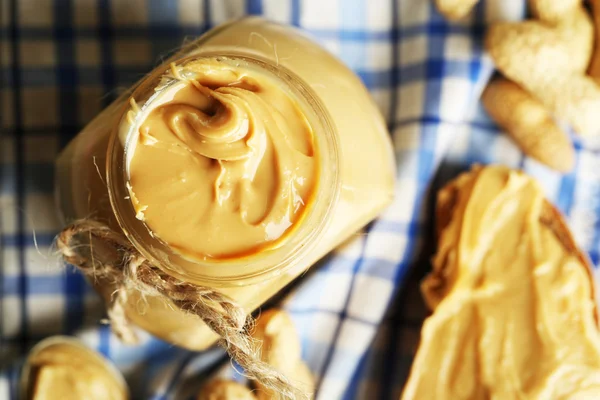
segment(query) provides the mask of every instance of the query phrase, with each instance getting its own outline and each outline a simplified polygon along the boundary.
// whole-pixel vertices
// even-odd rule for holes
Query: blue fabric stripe
[[[179,26],[178,1],[149,0],[147,1],[148,18],[151,26],[162,25]]]
[[[336,327],[332,339],[328,344],[324,360],[325,360],[319,372],[315,390],[315,398],[317,398],[322,382],[322,378],[326,373],[329,367],[336,349],[335,344],[337,341],[344,323],[348,317],[347,311],[349,303],[352,297],[353,291],[357,276],[362,266],[367,241],[363,240],[361,246],[360,255],[357,259],[354,265],[350,286],[344,301],[344,304],[337,320]],[[365,235],[369,232],[372,224],[369,224],[365,229]]]
[[[212,26],[211,5],[211,0],[205,0],[204,2],[200,2],[203,4],[204,25],[203,28],[201,32],[199,32],[200,34],[205,32],[209,30]],[[190,34],[185,34],[188,35]]]
[[[26,292],[27,294],[27,282],[24,243],[22,234],[25,232],[25,226],[24,213],[20,211],[25,208],[25,204],[26,194],[24,184],[24,173],[25,169],[24,150],[22,123],[20,63],[20,32],[17,26],[18,18],[17,0],[11,0],[10,7],[11,20],[10,23],[10,33],[12,56],[12,75],[15,81],[12,100],[13,100],[15,127],[14,134],[15,178],[16,197],[15,212],[16,214],[18,239],[16,244],[18,255],[19,272],[17,285],[20,298],[19,311],[21,315],[20,326],[20,331],[22,336],[21,351],[25,350],[27,344],[26,342],[30,333],[29,329]]]
[[[562,177],[558,197],[556,203],[556,205],[564,214],[569,215],[571,209],[573,204],[573,195],[575,191],[576,179],[575,181],[577,168],[575,168],[571,173],[567,174]],[[578,158],[576,158],[576,164],[578,164]]]
[[[320,308],[293,308],[287,307],[286,309],[291,313],[300,315],[304,314],[325,313],[342,317],[342,315],[339,311]],[[345,314],[343,317],[354,322],[357,322],[369,326],[376,326],[379,324],[379,320],[377,323],[361,318],[357,317],[353,315]],[[422,320],[414,320],[406,319],[405,321],[409,326],[416,327],[420,327]]]
[[[301,5],[300,0],[291,0],[291,11],[290,22],[293,26],[299,27],[301,23]]]
[[[363,42],[373,41],[386,42],[392,40],[392,37],[397,36],[406,39],[426,34],[430,36],[440,36],[446,34],[452,34],[469,35],[473,29],[485,30],[485,26],[480,23],[471,26],[450,24],[444,21],[431,21],[424,24],[419,24],[401,28],[388,30],[355,30],[327,29],[323,28],[315,29],[306,28],[307,32],[321,40],[329,40],[334,39]],[[119,38],[153,40],[168,37],[181,39],[182,36],[202,34],[202,30],[197,27],[171,25],[157,26],[120,26],[112,28],[112,33]],[[25,39],[47,39],[49,32],[47,28],[25,26],[19,28],[20,36]],[[82,38],[97,38],[97,30],[85,27],[75,27],[74,31],[76,36]],[[292,0],[292,22],[300,26],[301,5],[299,0]],[[7,32],[6,28],[0,27],[0,33]]]
[[[354,66],[354,70],[369,89],[389,89],[392,85],[392,75],[400,76],[402,84],[423,81],[426,62],[421,63],[409,64],[391,69],[376,70],[368,69],[364,66]],[[22,71],[21,79],[29,87],[48,87],[55,81],[55,73],[54,68],[32,68],[24,67]],[[114,80],[116,84],[122,84],[134,82],[143,77],[145,72],[151,67],[149,62],[133,66],[119,66],[119,71],[114,73]],[[483,65],[479,62],[473,62],[471,71],[464,70],[464,62],[457,60],[447,60],[442,63],[446,71],[445,77],[464,78],[469,79],[480,70]],[[103,82],[103,67],[77,67],[78,85],[95,85]],[[365,46],[341,46],[346,49],[353,48],[352,56],[348,56],[345,61],[364,64]],[[7,77],[7,87],[12,87],[14,83],[12,78]],[[75,87],[75,83],[66,82],[65,88]],[[158,48],[164,47],[164,41]],[[0,70],[7,72],[6,68]]]
[[[111,335],[111,330],[110,325],[100,324],[98,325],[99,335],[99,342],[97,350],[99,353],[110,359],[111,357],[110,339]]]
[[[379,396],[389,396],[390,391],[388,387],[392,387],[393,377],[393,362],[396,351],[395,347],[393,346],[387,349],[391,352],[385,361],[384,375],[380,378],[383,383],[380,388],[381,392]],[[403,78],[403,74],[397,74],[393,73],[394,81],[392,87],[391,110],[391,124],[394,124],[397,119],[398,108],[402,106],[398,101],[397,90],[401,81],[407,81]],[[398,48],[399,44],[399,39],[395,34],[392,41],[393,71],[397,70],[402,61],[400,52]],[[392,0],[392,26],[397,26],[400,17],[398,3],[394,0]],[[398,282],[404,274],[398,273],[393,281]],[[411,232],[409,238],[415,237]],[[415,221],[414,215],[411,221]],[[407,252],[409,248],[407,245]],[[415,207],[417,210],[419,207]]]
[[[62,89],[59,94],[59,102],[58,106],[61,125],[59,129],[61,143],[65,144],[76,134],[78,130],[68,130],[67,127],[74,127],[77,123],[78,105],[76,88],[78,84],[78,70],[74,67],[75,61],[72,24],[73,11],[71,3],[63,3],[54,2],[55,35],[58,64],[56,70],[58,84]],[[81,326],[84,311],[83,306],[84,286],[81,277],[76,274],[65,274],[58,277],[64,278],[64,284],[60,285],[54,282],[54,287],[63,287],[66,295],[65,302],[65,316],[63,320],[65,332],[71,333]],[[29,282],[30,289],[34,292],[46,290],[53,282],[47,282],[39,286],[35,286],[36,280],[30,277]],[[53,180],[49,180],[48,193],[53,190]],[[32,174],[32,177],[38,177],[45,174]]]
[[[114,89],[116,81],[112,54],[113,28],[111,22],[111,8],[109,0],[97,0],[98,28],[91,36],[98,38],[100,42],[101,62],[101,81],[107,94],[103,99],[103,103],[106,107],[116,98],[112,93],[112,89]]]
[[[26,233],[22,233],[10,234],[5,233],[3,236],[6,247],[16,248],[18,249],[21,244],[23,249],[26,247],[34,247],[35,243],[33,234]],[[50,233],[40,232],[36,232],[35,239],[38,245],[43,247],[48,246],[52,244],[56,234],[55,232]],[[21,212],[20,210],[17,212]]]
[[[263,12],[263,7],[262,0],[246,0],[246,13],[250,15],[261,15]]]
[[[30,296],[43,295],[50,295],[54,294],[58,291],[62,292],[65,285],[63,274],[50,275],[46,276],[37,276],[30,274],[27,278],[27,282],[28,282],[26,295]],[[3,287],[0,288],[3,292],[3,296],[12,296],[19,295],[19,276],[11,276],[5,274],[3,281]],[[80,296],[76,296],[76,300],[81,301]],[[70,300],[72,296],[68,296],[68,300]]]
[[[157,63],[161,60],[166,58],[180,48],[182,43],[181,38],[183,36],[181,32],[181,26],[178,22],[178,1],[148,0],[148,22],[150,26],[155,27],[163,26],[168,27],[170,34],[156,37],[150,42],[152,57],[152,64]],[[140,77],[144,76],[152,68],[145,68],[140,71]],[[138,79],[132,80],[125,79],[125,82],[129,82],[127,86],[133,81]],[[116,33],[116,37],[120,37],[119,33]]]
[[[365,25],[366,11],[366,2],[362,0],[344,0],[344,6],[339,9],[340,17],[340,31],[344,31],[352,29],[358,26],[362,29]],[[363,67],[366,60],[366,47],[369,43],[362,41],[357,43],[352,41],[342,40],[340,44],[341,50],[340,54],[343,61],[352,68],[356,65]],[[385,84],[382,80],[370,81],[363,80],[368,89],[372,89],[375,83]],[[383,73],[382,75],[387,78],[389,74]]]
[[[18,157],[18,153],[14,152],[18,162],[13,165],[2,165],[2,176],[15,177],[19,175],[20,179],[13,182],[9,180],[4,181],[0,187],[0,194],[16,194],[21,193],[24,202],[25,194],[44,193],[53,193],[54,172],[52,163],[26,163]],[[19,127],[16,127],[14,133],[16,140],[15,147],[22,147],[22,137],[28,133]],[[20,203],[22,207],[25,203]]]
[[[166,395],[167,394],[171,393],[177,383],[178,377],[179,379],[181,375],[184,370],[191,362],[194,359],[195,355],[194,353],[189,353],[183,357],[178,366],[175,370],[165,391]],[[162,396],[161,398],[166,399],[166,396]]]
[[[117,81],[116,77],[112,52],[113,48],[112,43],[114,36],[114,31],[111,21],[111,7],[110,0],[97,0],[98,28],[95,34],[100,42],[101,79],[104,90],[107,94],[103,99],[104,106],[108,106],[116,97],[113,92]],[[110,347],[110,327],[103,325],[99,327],[99,346],[98,351],[106,357],[110,357],[111,350]]]

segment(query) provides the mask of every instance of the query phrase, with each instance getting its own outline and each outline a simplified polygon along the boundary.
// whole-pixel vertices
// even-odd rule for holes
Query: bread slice
[[[586,253],[579,249],[563,215],[555,206],[546,199],[543,204],[543,208],[540,217],[540,223],[546,225],[555,235],[566,250],[577,257],[580,262],[585,266],[588,274],[592,296],[595,297],[592,269],[592,264]],[[436,238],[439,239],[443,230],[448,226],[452,218],[462,181],[471,179],[473,174],[484,167],[477,165],[470,171],[462,174],[442,188],[437,194],[435,230]],[[445,262],[434,264],[433,271],[421,282],[421,290],[426,304],[430,310],[434,311],[436,307],[445,296],[448,290],[445,272]],[[599,320],[597,306],[594,310],[597,325]]]

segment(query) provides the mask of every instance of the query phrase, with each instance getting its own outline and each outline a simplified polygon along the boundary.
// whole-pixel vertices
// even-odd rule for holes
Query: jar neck
[[[258,283],[299,267],[298,263],[312,250],[326,229],[339,193],[339,160],[337,136],[327,111],[312,89],[290,71],[269,61],[238,53],[204,54],[175,61],[178,66],[188,62],[215,59],[238,66],[242,65],[257,69],[274,79],[293,96],[314,132],[318,174],[313,199],[292,231],[275,246],[243,257],[223,260],[191,260],[174,251],[165,243],[155,237],[145,223],[136,218],[136,212],[129,198],[128,181],[129,142],[134,137],[135,129],[154,106],[161,91],[166,90],[175,80],[167,74],[171,67],[164,65],[156,69],[134,90],[122,115],[112,133],[107,156],[107,183],[112,209],[123,232],[142,255],[163,271],[182,280],[200,285],[219,286],[236,286]]]

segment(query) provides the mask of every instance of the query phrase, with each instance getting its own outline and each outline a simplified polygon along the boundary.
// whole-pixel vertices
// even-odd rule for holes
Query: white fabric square
[[[0,377],[0,393],[10,394],[10,387],[8,379],[3,378],[5,377]],[[7,354],[4,355],[7,357],[7,360],[10,356]],[[9,2],[5,2],[3,3],[7,3]]]
[[[352,352],[362,348],[367,348],[371,342],[375,331],[373,325],[349,319],[344,321],[340,331],[337,343],[342,351],[348,351]]]
[[[364,4],[366,4],[366,25],[368,29],[376,31],[378,30],[387,31],[392,27],[392,2],[388,0],[370,0]]]
[[[392,54],[392,46],[389,42],[370,41],[362,44],[360,44],[366,47],[366,57],[363,61],[363,67],[368,69],[371,71],[387,71],[393,63]]]
[[[465,124],[457,125],[453,125],[443,124],[437,129],[447,131],[443,134],[451,137],[449,146],[446,153],[447,157],[459,158],[467,154],[469,147],[470,134],[471,130],[469,126]]]
[[[471,91],[472,83],[463,78],[449,78],[443,79],[442,83],[440,105],[440,118],[448,122],[463,122],[465,119],[465,112],[467,112],[470,100],[476,101],[465,94]]]
[[[301,9],[301,26],[308,29],[335,29],[340,27],[339,11],[341,5],[339,0],[328,0],[326,1],[317,0],[303,1]]]
[[[61,275],[65,268],[62,259],[56,255],[51,247],[41,246],[37,249],[33,246],[28,246],[25,250],[25,266],[28,274],[32,276],[54,276]]]
[[[331,362],[326,375],[321,384],[318,399],[328,400],[329,399],[341,399],[353,372],[353,368],[349,361],[354,361],[358,354],[356,353],[357,349],[367,348],[372,341],[375,331],[375,327],[371,325],[349,319],[345,319],[341,328]]]
[[[378,231],[371,231],[367,237],[367,243],[365,249],[365,255],[367,258],[371,258],[388,261],[394,263],[398,262],[405,251],[408,242],[407,238],[404,234],[396,232]]]
[[[396,182],[394,199],[392,203],[382,214],[381,218],[387,221],[408,223],[411,220],[414,208],[414,204],[417,191],[417,184],[415,180],[406,178],[401,178]]]
[[[380,319],[386,310],[388,300],[392,294],[394,289],[393,284],[390,280],[362,274],[358,274],[355,279],[352,295],[348,307],[348,315],[357,318],[374,323]]]
[[[16,204],[15,198],[11,195],[4,194],[0,194],[0,231],[4,235],[14,235],[17,230],[17,212],[15,204]],[[8,250],[8,248],[4,248],[3,251],[4,252]],[[6,268],[6,264],[3,266]]]
[[[123,66],[133,66],[146,65],[152,62],[152,56],[151,43],[146,40],[125,39],[115,40],[113,46],[113,60],[116,65]]]
[[[51,134],[53,135],[25,136],[24,140],[25,152],[25,161],[28,163],[54,163],[59,147],[57,135]]]
[[[431,13],[430,8],[433,8],[433,2],[429,1],[397,1],[399,14],[398,19],[400,26],[404,28],[424,24],[429,20]]]
[[[23,123],[26,128],[32,128],[56,126],[58,122],[58,96],[57,89],[52,86],[45,86],[41,87],[30,87],[22,88],[22,107]]]
[[[148,24],[148,9],[146,0],[128,0],[126,1],[117,1],[111,2],[111,22],[117,26],[143,26]]]
[[[85,330],[77,337],[80,339],[87,345],[92,348],[97,349],[100,343],[99,334],[99,330]]]
[[[98,4],[97,0],[77,0],[72,3],[73,5],[74,14],[73,21],[76,26],[83,27],[97,27],[97,16]]]
[[[339,56],[341,52],[340,41],[336,39],[325,39],[318,42],[329,51],[334,54],[334,55]]]
[[[356,258],[360,257],[362,251],[363,243],[365,239],[365,235],[364,230],[359,231],[356,236],[353,236],[349,239],[344,242],[340,245],[334,250],[337,255],[343,256],[349,258]]]
[[[6,135],[0,138],[0,165],[5,165],[14,163],[15,159],[14,154],[14,141],[12,137]]]
[[[322,380],[317,400],[337,399],[341,399],[345,389],[348,383],[346,379],[337,379],[329,376],[332,374],[328,374],[326,378]]]
[[[355,71],[365,71],[369,56],[366,55],[367,49],[367,44],[364,42],[341,40],[340,43],[341,57],[343,62],[351,69]],[[372,70],[367,72],[373,72]]]
[[[457,131],[461,128],[465,126],[464,124],[444,123],[440,123],[438,127],[437,134],[437,138],[435,142],[435,146],[434,153],[436,157],[443,157],[448,151],[449,147],[453,146],[457,136]]]
[[[77,94],[79,103],[78,113],[80,124],[83,126],[92,120],[96,115],[102,111],[102,100],[105,92],[101,86],[81,86],[79,89]]]
[[[14,122],[15,117],[14,112],[14,102],[13,91],[5,88],[0,88],[0,110],[2,117],[2,126],[8,128],[14,126]],[[3,58],[4,62],[8,62],[11,58],[10,59],[10,55],[6,55],[3,53],[0,54]],[[1,48],[0,51],[3,51],[9,48],[11,46],[5,45],[4,46],[2,41],[0,41]],[[1,136],[7,136],[6,134]]]
[[[553,201],[557,199],[560,189],[562,174],[553,170],[530,158],[526,158],[524,164],[524,168],[529,174],[535,178],[542,187],[547,198]],[[583,202],[593,207],[592,202],[592,198],[596,195],[593,193],[585,193],[592,188],[585,178],[581,180],[587,184],[577,185],[575,196],[577,197],[583,194],[586,198]],[[579,170],[583,171],[582,161],[587,153],[582,151],[579,155]],[[595,170],[591,170],[587,172],[586,176],[593,176],[594,172],[600,171],[600,164],[596,163]],[[596,182],[598,185],[600,182]]]
[[[41,193],[39,194],[28,194],[26,203],[25,216],[26,228],[28,231],[42,233],[56,233],[62,226],[59,220],[57,211],[54,201],[54,195],[51,193]]]
[[[328,312],[317,312],[312,316],[310,318],[310,324],[300,324],[296,326],[303,327],[318,327],[318,329],[309,328],[307,336],[309,340],[319,343],[331,343],[338,324],[339,317],[335,314],[332,314]]]
[[[393,141],[395,152],[409,151],[417,149],[420,143],[420,139],[421,127],[416,123],[411,123],[405,126],[398,127],[394,130]]]
[[[291,0],[262,0],[263,10],[265,16],[270,19],[280,22],[284,22],[289,23],[291,15]]]
[[[514,167],[518,167],[520,161],[521,161],[523,154],[513,141],[504,133],[497,136],[494,141],[494,153],[496,162],[510,166]]]
[[[451,34],[446,37],[444,49],[445,57],[450,60],[458,60],[462,61],[469,60],[473,57],[472,51],[473,41],[472,37],[464,34]]]
[[[206,1],[210,1],[211,13],[210,19],[213,24],[216,24],[224,22],[230,19],[238,18],[242,17],[245,13],[246,9],[246,0],[213,1],[215,0],[204,0]]]
[[[346,273],[328,272],[321,277],[326,281],[323,290],[319,295],[318,307],[321,309],[335,311],[342,310],[344,307],[347,294],[350,289],[352,278],[351,274]]]
[[[387,120],[390,114],[391,98],[391,91],[387,88],[383,89],[373,89],[369,91],[378,108],[382,114],[385,120]]]
[[[186,25],[198,26],[204,22],[205,20],[204,12],[205,8],[203,4],[197,0],[178,0],[178,20],[181,24]]]
[[[423,115],[424,97],[425,84],[424,81],[414,81],[416,82],[407,83],[399,88],[399,98],[397,115],[399,120],[402,121],[408,119],[419,117]]]
[[[84,66],[97,67],[101,62],[100,49],[100,45],[98,40],[89,39],[85,38],[80,38],[75,40],[75,55],[76,61],[79,66],[86,67]]]
[[[56,63],[56,50],[54,41],[43,39],[39,39],[33,40],[25,39],[20,41],[19,48],[20,64],[25,67],[54,67]],[[2,44],[8,46],[7,42]]]
[[[19,310],[21,302],[19,297],[15,296],[4,296],[0,305],[2,308],[2,319],[0,325],[0,330],[4,337],[11,337],[20,333],[21,318],[21,314]]]
[[[65,297],[54,295],[34,295],[27,298],[27,306],[28,321],[31,333],[37,335],[42,335],[53,334],[59,331],[64,319],[64,309]]]
[[[414,64],[418,63],[422,63],[426,60],[427,56],[427,37],[422,35],[413,37],[407,38],[401,41],[399,45],[399,53],[400,61],[404,67]]]
[[[53,23],[53,12],[52,8],[55,2],[51,1],[29,0],[19,0],[14,2],[17,7],[18,23],[22,27],[50,27]],[[5,16],[11,15],[7,13],[2,19],[3,21],[6,17],[9,21],[10,19]],[[10,3],[7,1],[2,1],[2,3]]]

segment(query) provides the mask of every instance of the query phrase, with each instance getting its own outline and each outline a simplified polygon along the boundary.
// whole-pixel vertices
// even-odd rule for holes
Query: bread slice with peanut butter
[[[600,340],[590,263],[586,255],[577,247],[562,215],[545,197],[537,182],[523,173],[501,166],[476,166],[439,191],[436,208],[436,224],[438,251],[433,260],[433,270],[422,283],[422,292],[427,305],[434,312],[423,324],[420,345],[401,399],[461,400],[494,399],[600,399]]]

